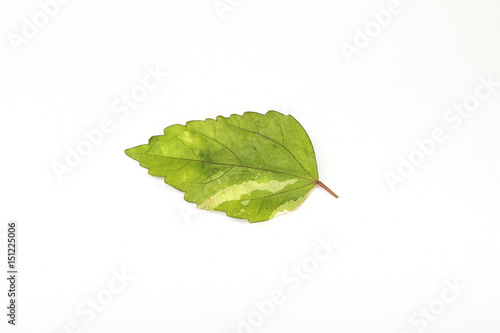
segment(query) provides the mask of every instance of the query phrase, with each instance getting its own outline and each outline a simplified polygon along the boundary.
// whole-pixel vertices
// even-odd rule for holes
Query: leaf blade
[[[163,136],[153,136],[146,145],[142,145],[125,150],[128,156],[140,162],[141,166],[148,168],[151,175],[164,177],[167,184],[185,192],[185,200],[195,203],[201,209],[225,211],[228,216],[247,219],[251,222],[265,221],[281,213],[296,209],[307,197],[318,181],[317,165],[313,147],[307,134],[300,124],[291,116],[287,116],[275,111],[270,111],[264,115],[253,112],[246,112],[242,116],[232,115],[227,118],[221,116],[203,121],[191,121],[183,125],[175,125],[165,128]]]

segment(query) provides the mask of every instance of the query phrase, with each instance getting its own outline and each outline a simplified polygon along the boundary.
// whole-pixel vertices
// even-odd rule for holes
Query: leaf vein
[[[224,176],[234,168],[234,166],[230,166],[232,167],[227,170],[221,175],[209,181],[200,183],[196,182],[189,182],[190,184],[194,184],[203,185],[202,190],[203,191],[205,186],[210,183],[223,177]],[[192,161],[188,162],[189,163]]]
[[[244,128],[225,123],[228,126],[230,126],[241,129],[254,134],[258,135],[271,141],[275,143],[285,149],[295,160],[305,172],[310,175],[312,179],[315,179],[304,167],[290,151],[290,150],[283,145],[276,141],[272,139],[257,132],[252,131]]]
[[[199,158],[192,148],[191,148],[184,143],[181,139],[178,138],[180,137],[176,137],[176,139],[180,142],[187,148],[188,148],[189,151],[194,154],[197,159],[199,159]]]
[[[213,140],[226,149],[241,163],[243,162],[238,158],[233,151],[223,144],[214,138],[211,137],[207,135],[197,131],[195,131],[188,129],[188,130],[192,132],[197,133],[206,137]]]

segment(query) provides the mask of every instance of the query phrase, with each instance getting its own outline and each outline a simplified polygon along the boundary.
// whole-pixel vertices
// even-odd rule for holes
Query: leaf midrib
[[[181,160],[191,161],[210,164],[227,166],[236,167],[246,168],[264,171],[286,175],[305,180],[315,184],[316,180],[315,178],[311,179],[299,176],[292,174],[279,171],[262,168],[255,167],[243,165],[231,164],[225,163],[221,163],[209,161],[200,160],[185,158],[174,157],[158,155],[144,153],[144,155],[152,156],[157,157],[174,159]]]

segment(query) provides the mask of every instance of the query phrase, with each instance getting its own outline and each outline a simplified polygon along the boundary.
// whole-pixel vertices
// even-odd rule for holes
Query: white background
[[[239,318],[258,317],[254,303],[268,301],[273,290],[282,290],[286,299],[261,321],[243,332],[498,332],[500,325],[499,165],[500,87],[456,128],[443,119],[448,109],[474,95],[480,77],[500,78],[500,2],[492,0],[400,1],[398,13],[349,59],[342,53],[341,43],[353,45],[356,34],[374,19],[371,13],[386,9],[389,1],[347,1],[223,0],[232,9],[218,14],[213,0],[153,1],[69,1],[19,46],[12,42],[13,35],[22,36],[22,28],[43,10],[37,1],[0,1],[0,55],[1,249],[2,272],[5,266],[5,233],[7,221],[19,221],[19,269],[18,326],[6,325],[7,283],[0,279],[1,332],[238,332]],[[315,147],[321,180],[341,196],[338,201],[318,187],[297,211],[263,223],[252,224],[226,217],[223,213],[201,211],[183,201],[183,194],[153,177],[122,152],[127,148],[142,144],[171,124],[253,110],[264,113],[271,108],[294,116],[307,130]],[[447,138],[392,192],[383,174],[398,171],[399,155],[406,159],[418,148],[414,141],[429,138],[435,128],[443,128]],[[69,151],[86,140],[83,132],[97,129],[102,119],[110,119],[114,127],[60,182],[53,168],[54,163],[65,163]],[[149,66],[170,73],[124,118],[111,107],[122,95],[141,85]],[[292,267],[312,260],[319,238],[332,238],[341,245],[292,290],[292,284],[283,279]],[[93,317],[77,312],[98,296],[107,303]],[[112,295],[108,285],[122,269],[133,278]],[[442,292],[450,296],[446,281],[459,283],[461,289],[449,304],[442,301]],[[425,320],[417,314],[430,306],[437,315]]]

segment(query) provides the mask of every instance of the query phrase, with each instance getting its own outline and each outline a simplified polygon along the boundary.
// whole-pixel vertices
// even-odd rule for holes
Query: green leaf
[[[185,125],[174,125],[166,128],[162,136],[153,136],[147,144],[138,146],[124,151],[128,156],[140,162],[141,166],[148,168],[150,175],[164,177],[166,183],[185,193],[184,200],[197,204],[197,208],[227,212],[228,216],[245,219],[254,222],[266,221],[276,216],[293,210],[303,203],[313,188],[317,185],[321,186],[337,198],[334,193],[319,181],[315,153],[309,137],[301,125],[290,115],[286,116],[276,111],[269,111],[264,115],[254,112],[246,112],[242,116],[233,114],[229,118],[218,116],[216,120],[190,121]]]

